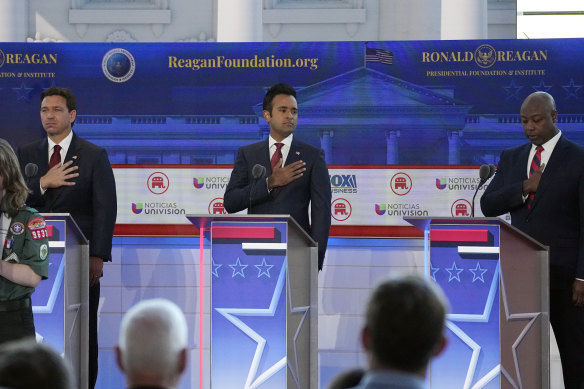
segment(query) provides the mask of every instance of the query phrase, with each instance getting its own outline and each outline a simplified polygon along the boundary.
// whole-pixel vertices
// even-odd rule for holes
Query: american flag
[[[365,62],[379,62],[390,66],[393,62],[393,53],[386,50],[366,47],[366,51]]]

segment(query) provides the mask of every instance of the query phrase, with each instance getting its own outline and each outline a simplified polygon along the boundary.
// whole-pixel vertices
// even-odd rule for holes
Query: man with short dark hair
[[[62,389],[74,389],[73,375],[70,363],[61,357],[56,351],[46,344],[37,343],[34,339],[29,338],[2,344],[0,347],[0,388],[21,389],[37,389],[41,388]]]
[[[248,209],[249,214],[290,214],[299,224],[318,244],[318,269],[322,270],[328,239],[331,221],[330,207],[331,203],[331,189],[328,171],[323,150],[298,140],[293,134],[296,128],[298,116],[298,107],[295,90],[287,84],[279,83],[269,89],[263,98],[263,115],[270,128],[270,134],[268,139],[240,148],[235,161],[234,166],[224,197],[224,206],[227,212],[233,213]],[[266,168],[267,174],[264,182],[254,176],[254,168],[257,164]]]
[[[365,324],[361,334],[361,340],[369,361],[369,368],[359,385],[354,388],[361,389],[425,389],[425,376],[427,367],[431,359],[441,353],[446,346],[445,329],[445,322],[448,305],[446,298],[437,285],[430,280],[412,276],[394,278],[384,281],[374,289],[366,309]]]
[[[26,174],[26,164],[35,164],[39,170],[31,177],[26,177],[31,193],[26,203],[44,213],[70,213],[89,242],[89,387],[93,388],[97,379],[98,359],[97,327],[100,292],[100,279],[103,274],[103,261],[111,261],[112,240],[117,212],[117,201],[114,175],[105,150],[77,136],[72,130],[77,114],[75,97],[69,89],[54,86],[42,91],[40,113],[43,127],[47,133],[47,137],[22,147],[18,153],[22,173]]]

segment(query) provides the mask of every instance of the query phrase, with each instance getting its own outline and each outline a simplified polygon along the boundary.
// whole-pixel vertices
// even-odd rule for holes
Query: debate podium
[[[549,313],[548,248],[499,218],[403,218],[424,232],[425,246],[425,275],[439,284],[450,302],[450,312],[447,317],[447,332],[449,343],[444,353],[432,361],[428,373],[429,388],[549,388]]]
[[[250,388],[318,388],[318,322],[317,294],[318,260],[317,245],[290,215],[187,215],[188,219],[199,228],[202,237],[206,229],[210,232],[211,267],[211,346],[210,386],[214,389]]]
[[[83,388],[88,388],[88,327],[89,267],[89,243],[73,219],[69,214],[44,213],[49,239],[49,278],[40,282],[31,297],[37,337],[37,341],[48,344],[60,353],[72,364],[78,387]]]

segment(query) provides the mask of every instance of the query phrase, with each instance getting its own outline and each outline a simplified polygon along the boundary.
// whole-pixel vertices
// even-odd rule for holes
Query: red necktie
[[[60,153],[61,147],[62,146],[56,145],[54,147],[53,153],[50,158],[49,165],[49,169],[50,169],[57,165],[61,163],[61,157]]]
[[[284,144],[282,143],[276,143],[276,150],[272,156],[271,161],[271,167],[272,171],[278,163],[282,158],[283,157],[282,155],[281,148],[282,148]]]
[[[541,145],[536,148],[536,152],[531,162],[529,172],[529,177],[531,177],[534,172],[540,167],[541,163],[541,154],[544,149]],[[529,196],[528,205],[528,209],[532,208],[531,207],[531,203],[534,199],[535,193],[530,193]]]

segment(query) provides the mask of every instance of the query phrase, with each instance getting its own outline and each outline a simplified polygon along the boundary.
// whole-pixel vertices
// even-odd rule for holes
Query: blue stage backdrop
[[[261,117],[261,101],[267,87],[277,82],[286,82],[297,88],[300,113],[297,135],[311,143],[324,147],[330,164],[370,165],[471,165],[496,162],[501,149],[523,140],[518,114],[520,103],[531,92],[541,90],[554,94],[560,114],[559,125],[570,138],[582,143],[582,101],[584,78],[579,65],[583,60],[583,39],[556,40],[428,41],[386,42],[219,43],[109,44],[32,44],[0,43],[0,93],[2,97],[0,134],[16,147],[43,135],[39,117],[39,93],[52,84],[71,88],[78,97],[78,120],[75,127],[79,134],[108,149],[112,164],[232,164],[238,146],[264,137],[268,128]]]
[[[262,117],[261,101],[267,88],[277,82],[287,82],[298,90],[299,122],[295,136],[325,149],[333,192],[333,236],[413,236],[417,234],[401,218],[415,216],[469,216],[472,211],[471,199],[478,183],[478,165],[496,163],[502,149],[525,142],[518,113],[522,100],[533,91],[546,91],[555,96],[559,112],[558,125],[569,138],[584,144],[582,104],[584,77],[578,66],[583,56],[581,39],[535,40],[364,42],[106,44],[36,44],[0,43],[0,135],[17,147],[44,135],[39,116],[39,94],[53,84],[73,89],[78,99],[78,117],[73,129],[83,137],[106,148],[115,170],[119,197],[117,235],[169,234],[143,225],[180,225],[188,235],[186,213],[223,213],[222,197],[238,147],[266,138],[269,129]]]

